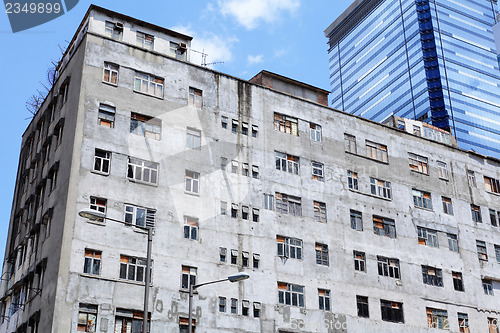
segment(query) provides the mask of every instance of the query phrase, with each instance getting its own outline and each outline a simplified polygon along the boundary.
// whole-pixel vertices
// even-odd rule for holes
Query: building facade
[[[450,131],[456,137],[461,148],[500,158],[500,72],[493,32],[496,21],[497,0],[479,0],[453,1],[449,0],[357,0],[325,30],[329,42],[331,101],[332,107],[381,122],[392,115],[421,120]]]
[[[0,289],[1,311],[0,332],[140,332],[142,314],[147,237],[142,227],[154,228],[149,312],[151,332],[185,332],[188,321],[188,291],[191,284],[217,280],[241,272],[251,275],[248,280],[232,284],[228,282],[200,287],[193,298],[193,316],[196,332],[424,332],[447,327],[453,332],[493,332],[500,317],[500,160],[459,149],[447,133],[415,121],[394,117],[391,124],[382,124],[325,106],[325,91],[264,71],[249,82],[189,63],[190,37],[91,5],[60,64],[58,80],[23,135],[18,173]],[[79,216],[79,211],[91,209],[111,219],[92,221]]]

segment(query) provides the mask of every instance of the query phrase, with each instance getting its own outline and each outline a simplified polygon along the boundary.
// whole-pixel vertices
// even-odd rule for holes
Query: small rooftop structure
[[[434,141],[446,144],[454,147],[458,147],[456,139],[451,133],[442,129],[427,123],[416,120],[395,116],[391,116],[383,123],[385,124],[399,129],[408,133],[423,137],[428,139]]]

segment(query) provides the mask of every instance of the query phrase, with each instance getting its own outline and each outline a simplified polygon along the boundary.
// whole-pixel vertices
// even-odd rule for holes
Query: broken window
[[[414,204],[415,207],[427,209],[432,210],[432,206],[431,193],[422,191],[414,189],[413,188],[412,192]]]
[[[367,140],[366,143],[366,156],[369,158],[383,162],[388,162],[388,158],[387,147],[388,146],[373,142]]]
[[[316,264],[320,265],[327,266],[329,265],[328,246],[329,245],[318,243],[315,244],[316,258]]]
[[[189,90],[189,92],[188,105],[192,106],[196,108],[202,108],[202,90],[190,87]]]
[[[348,134],[344,134],[345,147],[345,151],[348,152],[355,154],[357,153],[356,141],[356,137],[352,135]]]
[[[449,329],[447,311],[445,310],[436,309],[427,307],[426,309],[428,325],[429,328],[442,329]]]
[[[438,174],[439,178],[446,180],[448,179],[448,173],[447,164],[443,162],[439,161],[437,162],[438,170]]]
[[[322,310],[326,311],[330,311],[330,290],[322,289],[318,289],[319,305],[319,309]]]
[[[392,197],[391,188],[391,184],[390,182],[370,177],[370,184],[371,194],[377,196],[382,197],[387,199],[391,199]]]
[[[290,134],[296,136],[298,136],[298,122],[297,118],[290,117],[283,114],[275,113],[274,114],[274,129],[281,132]]]
[[[276,236],[277,246],[277,254],[279,257],[297,259],[302,260],[302,240],[298,239],[281,236]]]
[[[410,170],[421,173],[428,175],[428,159],[429,158],[418,155],[412,153],[408,153],[409,164]]]
[[[363,231],[362,214],[362,213],[358,211],[350,210],[350,218],[351,228],[358,231]]]
[[[348,181],[348,185],[349,189],[356,190],[357,192],[358,188],[358,174],[355,172],[348,170],[347,173]]]
[[[141,32],[137,31],[136,34],[136,46],[138,46],[149,50],[153,50],[154,46],[154,36]]]
[[[134,91],[140,92],[157,97],[162,98],[163,96],[163,92],[164,78],[157,77],[144,73],[139,72],[135,72],[134,85]]]
[[[79,306],[77,329],[78,332],[82,332],[95,333],[97,324],[97,316],[98,306],[96,305],[86,304],[80,303]],[[34,330],[29,332],[35,332]]]
[[[140,282],[145,282],[145,276],[146,272],[147,262],[146,258],[141,258],[123,255],[120,255],[120,276],[119,274],[120,279],[123,279]]]
[[[100,275],[101,259],[102,252],[90,249],[85,249],[84,268],[84,272],[85,274],[96,275]]]
[[[452,276],[454,288],[454,290],[459,291],[464,291],[463,281],[462,274],[461,272],[453,272],[452,270]]]
[[[500,194],[500,181],[497,179],[492,178],[485,176],[484,175],[485,189],[486,191],[498,194]]]
[[[158,184],[158,170],[159,164],[154,162],[146,161],[137,158],[129,157],[128,162],[128,166],[127,177],[131,180],[138,181],[151,184]]]
[[[463,313],[457,313],[458,320],[459,332],[464,333],[470,333],[469,328],[468,315]]]
[[[226,312],[226,298],[224,297],[219,297],[219,312]]]
[[[443,197],[442,196],[443,212],[446,214],[450,215],[454,215],[453,212],[453,207],[451,198]]]
[[[399,260],[395,258],[388,258],[380,256],[377,256],[378,264],[378,274],[382,276],[385,276],[397,279],[400,279],[400,269]]]
[[[198,240],[198,219],[196,218],[191,217],[187,216],[184,216],[184,237],[185,239]]]
[[[385,236],[391,238],[396,238],[396,234],[395,221],[391,219],[382,217],[374,216],[373,217],[373,221],[374,233],[378,235]]]
[[[191,149],[200,150],[201,148],[201,131],[200,131],[196,129],[187,127],[187,134],[186,147]]]
[[[324,181],[324,165],[323,163],[315,162],[314,161],[311,163],[312,167],[312,178],[315,180],[320,181]]]
[[[196,172],[186,170],[185,173],[185,190],[186,192],[195,193],[199,193],[199,182],[200,174]]]
[[[487,251],[486,244],[484,241],[476,240],[477,253],[478,257],[479,260],[488,261]]]
[[[382,320],[391,322],[400,323],[404,323],[403,308],[403,304],[399,302],[396,302],[384,300],[380,299],[381,307],[381,314]]]
[[[434,267],[422,265],[422,271],[423,283],[429,285],[434,286],[443,287],[443,285],[442,270]]]
[[[480,206],[479,206],[472,204],[471,203],[472,220],[477,223],[482,223],[482,218],[481,213]]]
[[[303,286],[281,282],[278,282],[278,294],[279,304],[291,305],[293,306],[304,307],[304,286]]]
[[[123,24],[119,22],[114,22],[106,21],[105,24],[105,36],[106,36],[113,39],[118,41],[122,39],[123,28]]]
[[[154,228],[156,211],[152,209],[125,204],[125,223],[136,226],[141,227]]]
[[[275,192],[276,200],[276,210],[278,213],[287,214],[295,216],[301,216],[301,198],[299,197],[291,196],[286,194]]]
[[[326,204],[322,202],[314,201],[313,202],[314,214],[314,218],[316,221],[326,223],[327,221]]]
[[[322,130],[321,126],[316,124],[310,123],[310,137],[311,141],[320,142],[322,141]]]
[[[358,317],[369,318],[369,312],[368,301],[368,297],[364,296],[361,296],[357,295],[356,297],[357,309],[357,313]]]
[[[130,129],[130,133],[133,133],[137,135],[157,140],[161,140],[161,120],[156,118],[151,117],[132,112],[131,115]]]
[[[276,169],[279,170],[293,174],[298,175],[299,173],[299,157],[279,152],[275,152],[275,155]]]
[[[115,85],[117,85],[118,76],[119,66],[115,64],[107,62],[104,63],[103,76],[103,82],[109,83]]]
[[[366,257],[364,252],[354,250],[353,252],[354,262],[354,267],[356,271],[365,272],[366,272]]]
[[[95,149],[94,162],[93,171],[103,174],[107,175],[109,172],[110,166],[111,152],[103,150],[97,149]]]
[[[458,252],[458,239],[457,235],[448,233],[447,236],[449,248],[450,251],[454,252]]]
[[[186,266],[182,265],[181,286],[182,289],[186,289],[189,290],[191,286],[196,284],[197,273],[197,269],[196,267]]]
[[[438,240],[437,231],[421,227],[417,227],[418,239],[418,243],[421,245],[426,245],[432,247],[438,247]]]

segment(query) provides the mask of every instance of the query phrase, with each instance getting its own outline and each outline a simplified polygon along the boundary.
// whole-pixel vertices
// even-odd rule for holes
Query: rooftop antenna
[[[225,63],[223,61],[219,61],[208,63],[207,62],[206,63],[208,54],[205,53],[203,48],[203,50],[201,52],[193,49],[190,50],[192,51],[201,54],[202,57],[201,66],[206,67],[210,65],[219,64]]]

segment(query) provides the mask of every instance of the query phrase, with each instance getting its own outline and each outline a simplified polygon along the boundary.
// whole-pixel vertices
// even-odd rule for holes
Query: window
[[[257,138],[258,136],[258,125],[252,125],[252,136],[253,138]]]
[[[97,305],[93,305],[80,303],[79,305],[79,309],[77,327],[77,332],[82,332],[95,333],[97,324],[97,312],[98,308]],[[35,332],[34,330],[30,332]]]
[[[231,131],[233,134],[237,134],[238,132],[239,125],[239,121],[234,119],[232,119],[232,124]]]
[[[434,286],[443,287],[442,270],[437,268],[428,266],[422,265],[422,271],[423,283],[429,285]]]
[[[154,228],[156,211],[152,209],[125,204],[125,222],[128,224],[140,227]]]
[[[351,171],[347,171],[348,183],[348,185],[349,189],[356,190],[356,191],[359,190],[358,185],[358,174],[355,172]]]
[[[231,264],[237,265],[235,264],[237,264],[238,254],[238,250],[232,249],[231,252]]]
[[[287,214],[295,216],[301,216],[301,199],[302,198],[276,192],[275,194],[276,198],[276,210],[278,213]]]
[[[298,122],[297,118],[290,117],[282,114],[276,113],[274,113],[274,129],[281,132],[290,134],[296,136],[298,136]]]
[[[189,128],[187,128],[187,136],[186,147],[192,149],[200,150],[201,144],[201,131],[195,129]]]
[[[316,258],[316,264],[326,266],[330,265],[329,264],[328,249],[328,245],[317,243],[315,244]]]
[[[248,220],[249,216],[249,207],[247,206],[242,206],[242,219],[244,220]]]
[[[225,116],[221,116],[221,126],[223,129],[227,129],[228,119],[229,118]]]
[[[497,227],[495,226],[500,226],[500,211],[496,212],[492,209],[490,209],[489,212],[490,217],[490,221],[491,225]]]
[[[144,282],[145,278],[147,263],[146,258],[141,258],[128,256],[124,255],[120,255],[120,273],[119,277],[122,279],[140,282]]]
[[[388,162],[387,147],[387,146],[377,143],[369,141],[366,141],[366,156],[369,158],[383,162]]]
[[[352,230],[363,231],[362,214],[362,213],[358,211],[350,210],[350,220]]]
[[[245,251],[242,251],[242,267],[249,267],[249,253]]]
[[[276,169],[279,170],[293,174],[298,175],[299,173],[299,157],[283,153],[277,152],[275,152],[275,155]]]
[[[314,162],[310,163],[312,164],[312,177],[314,180],[323,181],[324,181],[324,165],[321,163],[312,161]]]
[[[411,153],[408,153],[409,164],[410,170],[421,173],[428,175],[428,158]]]
[[[444,329],[449,329],[447,311],[443,310],[430,308],[426,308],[427,317],[428,325],[429,328]]]
[[[458,239],[457,235],[448,233],[447,236],[449,248],[449,250],[454,252],[458,252]]]
[[[194,285],[196,284],[197,268],[189,266],[184,266],[183,264],[182,268],[181,283],[181,288],[184,289],[188,289],[189,291],[190,286]]]
[[[311,141],[320,142],[323,140],[321,138],[322,134],[322,130],[321,126],[316,124],[310,123],[310,137]]]
[[[259,219],[260,213],[259,209],[255,208],[253,208],[252,211],[252,221],[255,222],[259,222]]]
[[[254,165],[252,165],[252,178],[257,179],[259,178],[259,167]]]
[[[186,170],[185,175],[185,190],[186,192],[195,193],[199,193],[199,179],[200,175],[199,173]]]
[[[377,256],[378,264],[378,274],[381,276],[385,276],[397,279],[400,279],[400,267],[399,260],[394,258],[387,258],[385,257]]]
[[[239,165],[238,161],[234,160],[232,160],[231,163],[231,173],[237,174],[239,170]]]
[[[109,83],[115,85],[117,85],[118,75],[119,66],[108,62],[104,62],[103,77],[103,82]]]
[[[420,191],[420,190],[413,189],[412,192],[414,204],[415,207],[427,209],[432,210],[432,206],[431,195],[429,192]]]
[[[485,188],[486,191],[494,193],[500,194],[500,181],[497,179],[492,178],[484,176]]]
[[[468,315],[463,313],[457,313],[458,319],[459,332],[468,333],[469,333],[469,328]]]
[[[219,312],[226,312],[226,298],[224,297],[219,297]]]
[[[248,123],[246,122],[242,122],[241,132],[243,136],[244,135],[248,136]]]
[[[432,247],[438,247],[438,240],[437,231],[421,227],[417,227],[418,239],[418,243],[421,245],[426,245]]]
[[[463,280],[462,273],[460,272],[453,272],[452,270],[452,276],[454,288],[454,290],[459,291],[464,291]]]
[[[131,113],[130,132],[140,136],[145,136],[143,137],[151,138],[157,140],[161,140],[161,120],[156,118],[151,117],[135,113]]]
[[[242,175],[245,176],[249,176],[249,164],[247,163],[242,163]]]
[[[264,208],[268,210],[274,210],[274,196],[271,194],[264,194]]]
[[[91,196],[90,199],[90,209],[96,211],[105,215],[106,213],[106,208],[107,200],[105,199],[94,197]],[[98,221],[102,222],[105,220],[102,218]]]
[[[347,134],[344,134],[345,147],[345,151],[348,152],[355,154],[357,153],[356,140],[355,136]]]
[[[56,147],[58,147],[62,144],[63,138],[63,126],[62,124],[58,124],[55,128],[54,130],[56,138]]]
[[[381,180],[371,177],[370,180],[370,184],[371,194],[377,196],[382,197],[387,199],[391,199],[392,196],[391,191],[391,186],[390,182]]]
[[[448,173],[447,164],[443,162],[438,161],[437,163],[438,167],[438,175],[440,179],[448,180]]]
[[[115,115],[115,108],[104,104],[100,104],[99,108],[98,119],[99,124],[106,127],[112,128],[114,127]]]
[[[373,216],[373,221],[374,233],[378,235],[385,236],[391,238],[396,238],[396,233],[395,222],[394,220],[382,217]]]
[[[98,149],[95,149],[94,164],[93,171],[103,174],[109,174],[110,165],[111,153],[111,152]]]
[[[356,271],[365,272],[366,272],[366,257],[364,252],[356,251],[354,249],[353,253],[354,261],[354,267]]]
[[[476,240],[476,244],[478,257],[479,260],[488,261],[486,243],[483,241]]]
[[[232,298],[231,301],[231,313],[233,314],[237,314],[238,300],[234,298]]]
[[[326,204],[321,202],[315,201],[313,202],[314,214],[314,219],[319,222],[323,222],[326,223],[327,221],[326,208]]]
[[[478,223],[482,223],[482,218],[480,208],[479,206],[472,204],[471,203],[472,221]]]
[[[322,310],[326,311],[330,311],[330,290],[322,289],[318,289],[319,305],[319,309]]]
[[[496,260],[499,264],[500,262],[500,245],[494,245]]]
[[[293,306],[304,307],[304,287],[299,285],[290,284],[288,283],[278,282],[278,294],[279,304],[291,305]]]
[[[382,320],[391,322],[400,323],[404,323],[403,308],[403,304],[399,302],[395,302],[384,300],[380,300],[381,306],[381,314]]]
[[[219,257],[220,262],[226,262],[227,249],[222,247],[220,247],[219,252]]]
[[[96,275],[100,275],[101,257],[102,252],[89,249],[85,249],[84,271],[85,274]]]
[[[201,108],[202,106],[202,90],[196,89],[191,87],[190,86],[189,91],[188,105],[192,106],[196,108]]]
[[[179,333],[188,333],[189,329],[189,318],[181,317],[179,317]],[[192,332],[195,333],[196,331],[195,329],[196,321],[195,319],[192,319]],[[138,331],[136,332],[131,332],[134,333],[140,333],[142,332],[141,327],[142,329],[142,320],[141,323],[137,326]],[[124,333],[121,331],[116,331],[113,333]],[[128,331],[125,333],[129,333]]]
[[[470,187],[477,187],[476,177],[475,176],[475,172],[471,170],[468,170],[467,172],[468,182]]]
[[[254,253],[253,256],[253,269],[257,269],[259,268],[260,258],[260,254]]]
[[[115,40],[121,40],[122,38],[123,26],[124,25],[118,22],[112,22],[106,21],[105,24],[105,36],[106,36]]]
[[[449,215],[453,215],[453,207],[451,198],[443,197],[442,196],[443,211],[444,213]]]
[[[136,45],[143,48],[150,50],[153,50],[154,44],[154,36],[144,33],[136,31]]]
[[[238,204],[234,203],[232,203],[231,206],[231,217],[233,218],[237,218],[238,216],[238,212],[239,208]]]
[[[134,87],[134,91],[140,92],[161,98],[163,97],[163,89],[164,79],[162,78],[153,76],[145,73],[135,72]]]
[[[225,172],[226,168],[226,167],[228,163],[228,161],[226,157],[221,157],[221,170],[224,170]]]
[[[128,162],[128,166],[127,177],[131,180],[143,182],[145,183],[156,184],[158,183],[158,163],[146,161],[135,158],[129,157]]]
[[[198,240],[198,219],[196,218],[191,217],[187,216],[184,216],[184,237],[185,239]]]
[[[356,295],[357,311],[357,313],[358,317],[369,318],[368,298],[369,297]]]
[[[245,316],[249,316],[249,301],[247,300],[242,300],[242,315]]]
[[[221,201],[220,204],[221,215],[227,215],[227,202],[223,201]]]
[[[493,318],[489,317],[487,318],[488,328],[488,333],[498,333],[498,320],[497,318]]]
[[[254,302],[253,305],[253,315],[255,318],[259,318],[260,317],[261,303],[257,302]]]
[[[302,240],[298,239],[281,236],[276,236],[277,244],[277,255],[284,258],[289,258],[302,260]]]
[[[186,60],[187,46],[185,43],[176,43],[171,41],[169,47],[170,47],[169,54],[170,56],[174,57],[179,60]]]
[[[482,282],[484,293],[487,295],[493,296],[494,295],[492,282],[491,280],[487,280],[483,279]]]
[[[419,126],[413,125],[413,133],[414,135],[421,136],[421,130]]]

